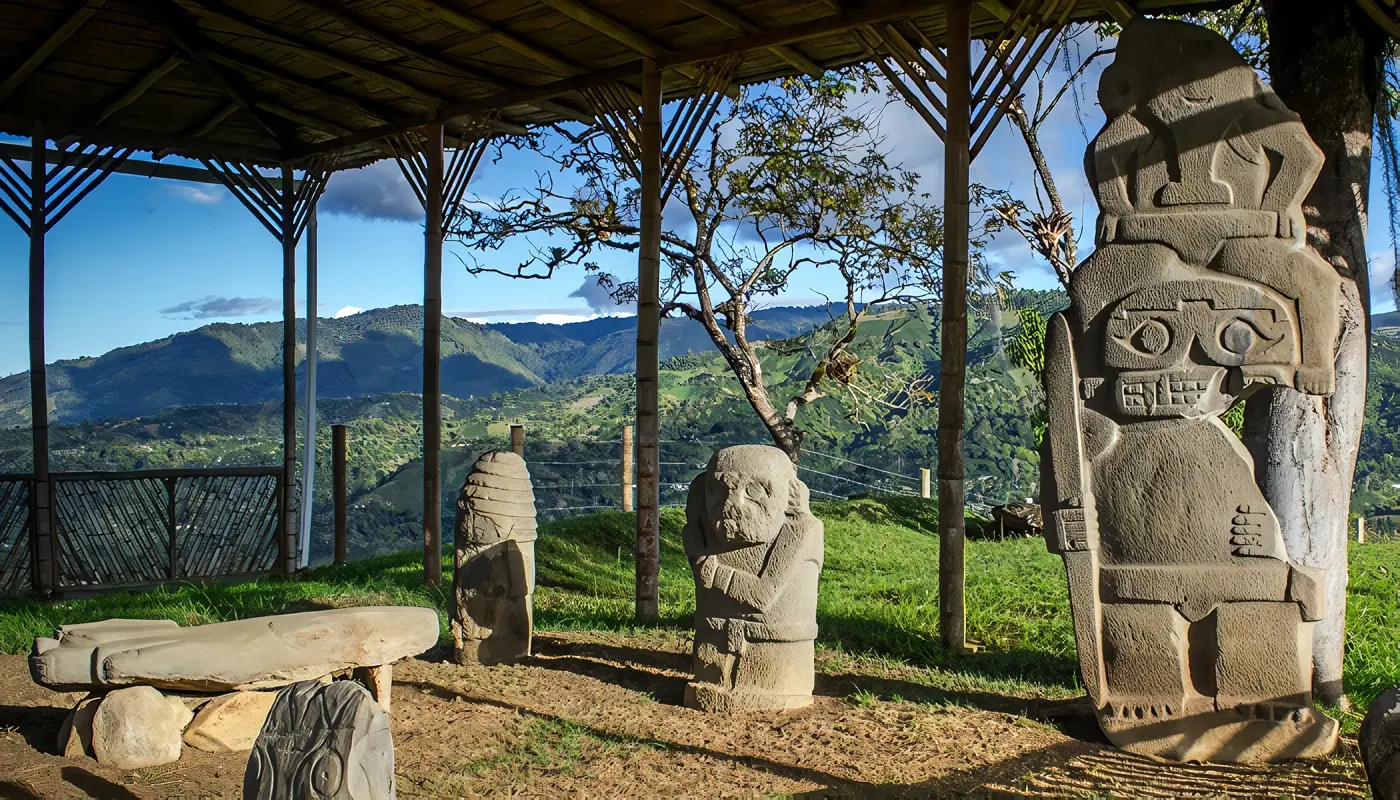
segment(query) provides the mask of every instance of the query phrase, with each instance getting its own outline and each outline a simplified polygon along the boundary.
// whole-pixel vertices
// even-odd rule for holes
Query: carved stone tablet
[[[247,800],[388,800],[395,796],[394,755],[388,715],[361,685],[349,680],[326,684],[308,680],[280,690],[253,748],[245,770],[243,796]]]
[[[452,607],[452,627],[458,663],[490,665],[509,662],[530,656],[532,629],[532,598],[535,579],[534,543],[537,535],[534,499],[530,476],[523,458],[511,451],[491,451],[481,456],[472,468],[459,495],[454,532],[455,546],[454,603]]]
[[[1340,278],[1306,243],[1301,203],[1321,167],[1321,155],[1301,124],[1220,35],[1184,22],[1139,20],[1126,26],[1100,84],[1100,101],[1109,118],[1085,160],[1100,208],[1096,250],[1070,278],[1071,309],[1052,318],[1047,329],[1045,383],[1050,418],[1042,474],[1047,543],[1065,560],[1081,674],[1103,730],[1113,743],[1132,752],[1183,760],[1262,761],[1327,754],[1335,746],[1338,723],[1312,707],[1311,635],[1325,601],[1320,573],[1289,561],[1275,515],[1256,484],[1252,457],[1219,416],[1258,387],[1277,386],[1320,395],[1332,392]]]
[[[720,449],[690,486],[683,538],[696,584],[697,600],[694,663],[695,680],[686,686],[685,705],[709,711],[784,709],[808,706],[812,700],[818,581],[823,561],[823,523],[809,513],[808,492],[785,453],[775,447],[748,445]]]

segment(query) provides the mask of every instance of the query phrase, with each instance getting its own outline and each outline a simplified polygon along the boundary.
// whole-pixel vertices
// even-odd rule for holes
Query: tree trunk
[[[1324,571],[1327,608],[1323,620],[1315,627],[1313,647],[1314,684],[1318,699],[1336,704],[1343,700],[1342,673],[1347,575],[1347,528],[1349,501],[1364,412],[1367,373],[1369,292],[1365,246],[1372,129],[1385,43],[1384,36],[1353,2],[1317,3],[1306,0],[1273,0],[1267,3],[1272,87],[1287,106],[1298,114],[1326,157],[1325,167],[1305,202],[1309,243],[1346,278],[1341,296],[1342,326],[1336,355],[1336,394],[1324,399],[1278,389],[1256,396],[1247,405],[1245,440],[1256,461],[1257,481],[1278,516],[1290,558]]]

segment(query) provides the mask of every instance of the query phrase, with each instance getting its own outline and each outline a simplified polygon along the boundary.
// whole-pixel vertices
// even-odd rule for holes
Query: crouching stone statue
[[[787,709],[810,705],[814,681],[814,647],[818,582],[823,560],[823,524],[808,511],[808,489],[798,478],[793,464],[781,450],[770,446],[748,445],[720,449],[690,486],[683,539],[696,584],[697,600],[693,682],[686,687],[685,705],[707,711]]]
[[[1340,283],[1338,276],[1304,241],[1302,201],[1321,168],[1321,155],[1299,121],[1220,35],[1180,22],[1141,21],[1125,26],[1114,61],[1100,82],[1100,101],[1109,118],[1085,160],[1100,208],[1096,251],[1072,273],[1069,311],[1053,316],[1047,329],[1045,379],[1049,419],[1042,473],[1047,542],[1065,560],[1082,677],[1103,731],[1115,745],[1133,752],[1180,760],[1265,761],[1327,754],[1336,743],[1338,723],[1312,707],[1312,632],[1326,601],[1320,572],[1289,560],[1276,516],[1256,483],[1252,456],[1219,418],[1233,403],[1266,385],[1313,394],[1331,393]]]
[[[532,598],[535,579],[534,543],[537,536],[535,505],[530,476],[523,458],[508,450],[483,453],[473,467],[459,496],[454,530],[455,548],[454,601],[450,620],[458,663],[494,665],[530,656],[532,629]]]

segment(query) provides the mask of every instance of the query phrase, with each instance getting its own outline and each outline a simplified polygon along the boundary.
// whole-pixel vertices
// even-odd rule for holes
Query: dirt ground
[[[1107,749],[1083,700],[1026,700],[988,694],[940,692],[878,665],[824,658],[812,707],[778,714],[708,715],[680,707],[688,670],[685,639],[671,633],[631,637],[594,633],[538,635],[536,656],[526,665],[485,669],[460,667],[433,653],[395,668],[392,719],[399,795],[409,797],[455,797],[481,795],[574,796],[1128,796],[1186,797],[1368,796],[1351,740],[1328,762],[1297,762],[1266,768],[1162,764]],[[58,728],[79,695],[53,693],[34,685],[20,656],[0,656],[0,798],[106,798],[239,797],[246,754],[206,754],[187,747],[179,763],[129,773],[54,755]]]

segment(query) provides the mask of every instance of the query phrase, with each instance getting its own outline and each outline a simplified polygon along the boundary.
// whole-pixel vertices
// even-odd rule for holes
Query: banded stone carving
[[[1129,751],[1182,760],[1264,761],[1329,753],[1336,743],[1337,723],[1312,707],[1311,634],[1324,600],[1319,572],[1288,561],[1276,517],[1256,484],[1252,457],[1219,417],[1234,403],[1264,385],[1322,395],[1333,391],[1340,278],[1305,242],[1301,204],[1323,162],[1303,126],[1223,38],[1206,29],[1174,21],[1138,21],[1126,27],[1098,89],[1108,121],[1092,143],[1085,165],[1100,208],[1095,251],[1072,275],[1070,310],[1051,319],[1047,333],[1045,381],[1050,419],[1042,477],[1047,543],[1066,563],[1082,676],[1102,728],[1113,743]]]
[[[823,561],[823,524],[809,512],[809,494],[786,455],[774,446],[746,445],[721,449],[690,486],[683,537],[696,585],[697,601],[693,680],[685,690],[686,706],[711,711],[784,709],[808,706],[812,700],[818,581]]]
[[[529,473],[523,458],[511,451],[491,451],[481,456],[472,468],[459,495],[454,529],[455,547],[454,597],[452,627],[457,662],[493,665],[529,657],[531,650],[532,622],[532,600],[535,578],[534,544],[537,534],[534,497]]]

